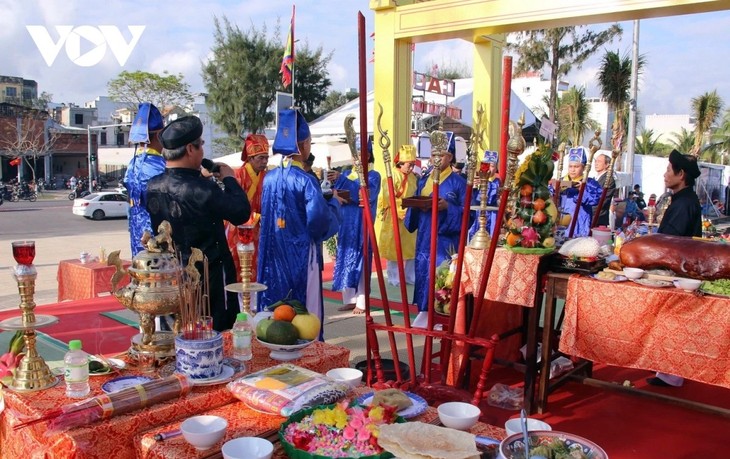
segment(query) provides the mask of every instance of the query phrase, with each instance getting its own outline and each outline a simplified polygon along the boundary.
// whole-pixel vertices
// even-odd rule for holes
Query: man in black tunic
[[[701,219],[701,207],[698,197],[693,189],[696,178],[700,176],[700,171],[695,156],[682,154],[675,150],[670,153],[667,169],[664,175],[665,186],[672,191],[671,203],[665,212],[658,230],[659,233],[687,237],[702,236]],[[674,375],[658,372],[655,377],[646,379],[649,384],[659,386],[671,386],[678,387],[683,384],[683,378]]]
[[[157,228],[162,221],[168,221],[172,228],[172,236],[176,249],[181,253],[182,263],[186,265],[193,247],[200,249],[207,258],[208,264],[211,313],[213,318],[213,329],[221,331],[231,328],[240,309],[236,293],[224,291],[225,285],[236,282],[236,272],[225,234],[224,219],[236,225],[242,224],[250,218],[250,205],[246,194],[239,185],[231,168],[223,163],[214,174],[226,186],[224,191],[212,180],[201,175],[201,163],[204,156],[202,134],[203,128],[200,119],[194,116],[187,116],[171,122],[160,134],[163,149],[162,153],[167,162],[165,172],[148,181],[147,190],[143,201],[150,215],[153,228]],[[202,275],[202,266],[196,266]]]

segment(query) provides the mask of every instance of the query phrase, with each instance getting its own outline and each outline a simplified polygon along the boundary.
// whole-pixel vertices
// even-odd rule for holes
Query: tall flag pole
[[[292,101],[294,99],[294,83],[293,85],[295,52],[294,46],[295,12],[295,4],[292,7],[292,13],[288,35],[280,70],[282,77],[282,83],[285,90],[290,84],[291,86]]]

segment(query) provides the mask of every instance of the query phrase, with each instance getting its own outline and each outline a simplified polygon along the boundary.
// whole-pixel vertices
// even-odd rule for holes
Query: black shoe
[[[661,379],[657,377],[649,377],[651,378],[646,378],[646,382],[650,385],[660,387],[674,387]]]

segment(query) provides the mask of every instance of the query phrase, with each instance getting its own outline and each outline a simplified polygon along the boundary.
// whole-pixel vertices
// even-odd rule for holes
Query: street
[[[72,214],[73,201],[67,199],[68,190],[45,192],[36,202],[23,201],[15,202],[5,201],[0,207],[0,310],[17,308],[19,301],[17,286],[9,271],[16,264],[12,257],[11,242],[18,240],[34,240],[36,244],[36,256],[34,263],[38,272],[35,295],[35,302],[40,305],[57,302],[57,283],[56,276],[59,260],[78,258],[81,251],[86,251],[97,257],[102,246],[108,253],[115,250],[121,250],[121,256],[126,259],[131,259],[127,218],[108,219],[97,221],[90,220]]]

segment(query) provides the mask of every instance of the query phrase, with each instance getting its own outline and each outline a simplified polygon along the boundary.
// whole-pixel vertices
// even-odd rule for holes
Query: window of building
[[[6,87],[5,89],[5,93],[6,97],[17,97],[17,88],[13,87]]]
[[[107,145],[107,135],[105,131],[102,131],[100,134],[100,144],[103,145]]]
[[[117,146],[125,145],[124,144],[124,133],[122,132],[118,132],[117,135],[117,143],[116,141]]]
[[[75,114],[74,115],[74,124],[78,125],[82,125],[83,123],[83,114],[79,113]]]

